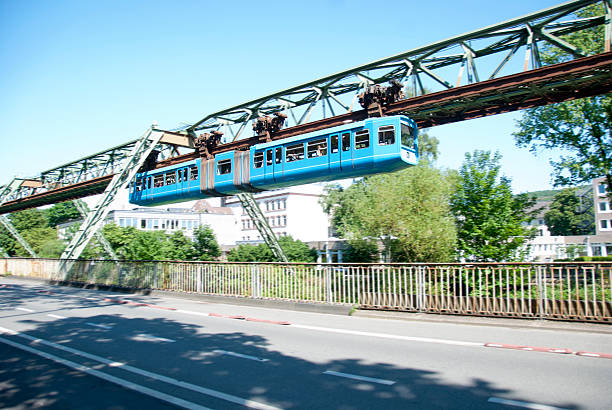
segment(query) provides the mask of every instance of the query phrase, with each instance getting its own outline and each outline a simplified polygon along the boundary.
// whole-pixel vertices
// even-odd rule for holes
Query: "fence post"
[[[259,266],[256,264],[252,264],[251,266],[250,264],[251,276],[251,293],[253,298],[258,298],[261,296],[260,293],[260,289]]]
[[[542,319],[544,319],[546,315],[546,308],[544,304],[544,289],[543,282],[545,279],[542,273],[542,266],[536,266],[536,284],[538,291],[538,296],[537,305],[538,307],[537,312],[537,316]]]
[[[329,266],[325,266],[325,272],[326,292],[326,301],[331,304],[332,298],[332,294],[331,273],[330,268]]]
[[[426,300],[426,291],[425,270],[423,266],[418,266],[417,285],[417,306],[418,310],[423,311],[427,311]]]

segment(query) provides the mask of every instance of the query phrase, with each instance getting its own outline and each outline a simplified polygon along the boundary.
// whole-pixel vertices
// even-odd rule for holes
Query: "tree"
[[[185,261],[194,259],[194,251],[193,242],[183,234],[182,230],[178,230],[170,235],[166,235],[166,240],[162,242],[162,247],[159,254],[161,259],[178,260]]]
[[[218,258],[221,254],[221,250],[216,238],[213,229],[206,225],[202,225],[194,230],[193,257],[197,260],[213,260]]]
[[[583,235],[593,234],[594,229],[594,219],[592,199],[588,198],[588,206],[584,206],[576,194],[576,188],[568,188],[557,193],[544,216],[545,222],[551,234],[556,236]]]
[[[612,200],[612,137],[611,133],[612,117],[612,94],[608,94],[544,106],[526,110],[518,123],[519,131],[514,133],[516,144],[520,147],[528,147],[533,152],[543,149],[561,148],[569,151],[572,155],[562,156],[559,161],[552,161],[555,186],[575,185],[582,182],[589,182],[593,178],[605,176],[609,196]],[[603,52],[604,27],[600,26],[572,33],[562,37],[567,42],[575,46],[585,54],[595,54]],[[551,45],[544,48],[541,54],[544,63],[551,64],[562,62],[572,58],[567,52]],[[598,4],[584,9],[578,17],[587,18],[603,14],[602,4]]]
[[[525,194],[514,196],[511,190],[510,179],[500,175],[500,163],[501,156],[498,152],[493,155],[488,151],[475,150],[473,154],[467,153],[459,173],[459,181],[455,192],[451,198],[451,209],[455,216],[458,233],[458,256],[468,261],[492,261],[496,262],[509,261],[517,259],[527,240],[534,236],[534,232],[525,226],[534,216],[527,210],[535,204],[535,199]]]
[[[257,245],[251,244],[241,244],[236,248],[232,249],[227,256],[228,261],[237,262],[276,262],[278,261],[266,244],[262,243]],[[316,250],[310,249],[306,243],[287,236],[278,239],[280,245],[290,262],[316,262]]]
[[[375,240],[367,239],[356,239],[348,241],[348,247],[343,254],[343,261],[349,263],[373,263],[378,261],[379,249],[378,244]]]
[[[68,201],[56,204],[49,208],[43,211],[43,213],[47,220],[50,227],[54,227],[60,224],[68,221],[80,219],[82,217],[78,210],[72,201]]]
[[[424,162],[420,165],[396,172],[367,177],[351,185],[345,190],[338,186],[330,186],[322,200],[323,209],[332,216],[332,223],[340,236],[348,240],[353,247],[363,245],[359,242],[365,239],[382,241],[386,251],[391,253],[393,261],[420,262],[439,262],[448,261],[453,254],[456,235],[455,227],[448,203],[451,192],[452,178]]]

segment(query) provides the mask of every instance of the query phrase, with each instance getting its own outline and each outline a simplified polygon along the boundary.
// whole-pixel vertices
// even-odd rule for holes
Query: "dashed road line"
[[[267,410],[280,410],[279,408],[252,400],[243,398],[204,387],[151,372],[122,363],[114,361],[95,355],[45,340],[33,337],[27,334],[18,332],[7,328],[0,327],[0,333],[7,333],[40,344],[93,360],[104,364],[111,367],[116,367],[126,371],[192,391],[241,405],[246,407]]]
[[[109,330],[113,328],[113,326],[104,325],[91,322],[86,322],[87,325],[104,329]]]
[[[154,336],[149,334],[141,333],[130,338],[133,340],[139,341],[158,342],[168,342],[172,343],[177,341],[176,340],[160,337]]]
[[[269,361],[269,359],[261,358],[249,355],[242,354],[234,352],[222,350],[215,350],[212,352],[216,353],[235,357],[261,362],[265,362]]]
[[[178,406],[183,408],[197,410],[210,410],[209,408],[149,388],[91,368],[87,366],[73,362],[25,345],[0,337],[0,342],[4,343],[13,347],[39,356],[79,371],[129,389]]]
[[[47,314],[47,316],[58,319],[66,319],[67,317],[59,315],[51,314]]]
[[[362,381],[380,384],[387,385],[392,385],[396,383],[395,381],[376,378],[346,373],[328,370],[322,373],[324,374],[341,377]]]
[[[20,307],[18,307],[14,309],[26,312],[33,313],[36,311],[34,310],[33,310],[26,308]]]
[[[516,400],[512,400],[495,397],[490,397],[487,402],[502,404],[512,406],[525,408],[537,410],[568,410],[563,408],[530,402],[520,401]]]

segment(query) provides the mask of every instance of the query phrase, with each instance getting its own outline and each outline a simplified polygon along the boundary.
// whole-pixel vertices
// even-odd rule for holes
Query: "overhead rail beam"
[[[569,52],[575,57],[583,57],[583,51],[564,40],[563,36],[590,28],[603,26],[606,34],[606,45],[602,44],[602,50],[608,50],[610,28],[609,9],[611,0],[574,0],[549,8],[410,50],[308,82],[210,114],[184,129],[190,132],[234,127],[258,117],[284,111],[296,126],[308,121],[318,108],[319,119],[325,112],[327,107],[334,113],[334,104],[338,114],[351,110],[351,97],[369,85],[389,82],[393,80],[401,81],[412,95],[420,95],[426,90],[435,91],[454,88],[466,83],[471,84],[487,78],[491,79],[542,66],[539,56],[541,47],[556,47]],[[601,15],[589,18],[579,17],[580,12],[594,4],[600,4],[603,11]],[[524,49],[524,58],[518,55],[519,49]],[[225,135],[236,135],[232,132]]]
[[[262,116],[283,113],[287,117],[288,127],[273,135],[271,139],[279,139],[365,118],[366,110],[355,110],[357,95],[369,86],[394,80],[404,84],[404,93],[413,97],[390,104],[388,113],[402,113],[413,117],[420,128],[610,92],[610,41],[612,30],[610,0],[572,0],[556,6],[401,53],[309,82],[208,115],[194,124],[175,131],[164,131],[155,150],[161,150],[159,167],[197,157],[197,153],[184,154],[179,149],[191,151],[198,131],[224,130],[225,138],[211,153],[246,148],[261,141],[244,133],[247,124]],[[32,179],[33,183],[21,183],[15,190],[0,186],[0,214],[102,193],[129,155],[136,141],[130,142],[44,172]],[[570,53],[569,58],[585,54],[576,44],[568,42],[566,35],[594,28],[603,30],[601,50],[605,50],[596,66],[591,66],[597,56],[579,58],[562,64],[572,64],[570,76],[562,72],[571,66],[559,65],[543,67],[539,55],[543,47],[557,47]],[[579,17],[580,12],[593,5],[600,5],[603,12],[595,17]],[[554,76],[541,70],[556,70]]]

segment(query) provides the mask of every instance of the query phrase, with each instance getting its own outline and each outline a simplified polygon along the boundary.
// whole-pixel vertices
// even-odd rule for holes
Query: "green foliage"
[[[78,210],[72,201],[68,201],[60,203],[54,205],[50,208],[44,210],[43,213],[47,220],[50,227],[54,227],[62,223],[72,220],[80,219],[81,216]]]
[[[583,207],[580,200],[576,195],[576,188],[567,188],[557,193],[544,216],[545,222],[551,234],[556,236],[583,235],[593,234],[594,230],[594,219],[592,199],[593,198],[589,197],[589,206]]]
[[[391,252],[393,260],[412,262],[442,262],[450,259],[454,249],[456,234],[455,228],[448,204],[452,183],[452,178],[429,166],[426,161],[420,165],[393,173],[376,175],[362,179],[344,190],[338,186],[330,186],[322,200],[323,209],[332,216],[332,223],[340,236],[351,241],[369,238],[381,240],[387,252]]]
[[[379,251],[377,242],[375,240],[365,239],[354,239],[348,241],[348,248],[343,254],[343,261],[349,263],[373,263],[378,261],[378,255]]]
[[[242,244],[228,253],[227,257],[228,261],[235,262],[273,262],[277,261],[273,254],[267,245],[263,243],[258,245],[248,244]],[[294,239],[289,236],[278,238],[280,245],[290,262],[316,262],[316,250],[309,248],[304,242]]]
[[[544,149],[554,149],[559,148],[569,151],[570,155],[561,156],[560,161],[552,161],[555,186],[575,185],[582,182],[589,182],[593,178],[605,176],[610,198],[612,198],[612,138],[610,128],[612,124],[612,94],[608,94],[571,101],[526,110],[518,123],[519,131],[514,133],[516,144],[520,147],[528,147],[533,152]],[[585,54],[594,54],[603,52],[604,26],[599,26],[562,36],[563,40],[575,46]],[[541,50],[542,62],[551,64],[565,61],[573,57],[566,51],[550,45]],[[602,4],[597,4],[584,9],[578,16],[586,18],[603,14]]]
[[[197,260],[213,260],[217,258],[221,255],[221,250],[213,231],[209,226],[204,225],[194,229],[193,257]]]
[[[534,233],[523,225],[531,220],[533,216],[527,210],[536,202],[526,194],[513,196],[509,179],[500,175],[500,162],[501,156],[498,152],[492,156],[491,152],[478,150],[467,154],[459,173],[459,183],[451,199],[451,207],[456,219],[458,234],[458,244],[457,249],[460,257],[468,261],[510,261],[520,257],[519,252],[527,240],[533,237]]]
[[[220,255],[220,248],[210,227],[202,226],[194,231],[195,241],[192,242],[189,238],[185,237],[182,231],[177,231],[171,234],[167,234],[162,231],[144,231],[138,230],[134,227],[119,227],[114,224],[108,224],[103,227],[102,232],[119,258],[127,260],[212,260]]]

